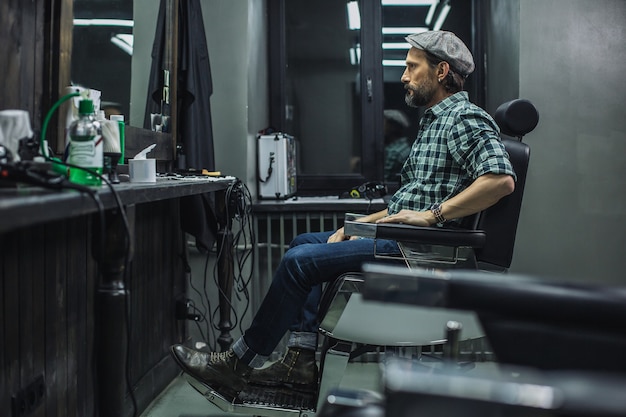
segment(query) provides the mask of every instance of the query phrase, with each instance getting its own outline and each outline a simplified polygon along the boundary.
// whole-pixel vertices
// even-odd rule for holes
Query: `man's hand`
[[[434,217],[430,211],[421,212],[410,210],[405,209],[395,214],[384,217],[376,221],[376,223],[400,223],[412,225],[417,226],[429,226],[434,223]]]
[[[346,240],[353,240],[359,238],[357,237],[352,237],[345,235],[344,231],[344,227],[342,227],[339,229],[333,234],[328,238],[327,243],[333,243],[340,242]]]

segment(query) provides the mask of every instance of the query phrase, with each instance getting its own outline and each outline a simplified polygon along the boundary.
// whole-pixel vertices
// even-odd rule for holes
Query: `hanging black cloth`
[[[178,168],[215,171],[215,166],[210,99],[213,90],[210,64],[200,0],[185,0],[179,2],[179,29],[177,93],[178,98],[177,131],[178,144],[182,146],[182,152],[185,157],[185,166]],[[147,103],[144,121],[144,128],[151,129],[150,113],[161,113],[165,66],[164,62],[165,38],[166,0],[161,0],[152,54],[152,64],[149,82]]]
[[[166,4],[165,0],[161,0],[157,19],[154,39],[151,57],[152,61],[148,87],[148,92],[144,117],[144,128],[150,130],[151,128],[151,114],[156,114],[168,109],[162,109],[162,105],[164,78],[165,63],[164,61],[165,45],[166,9]]]
[[[177,112],[177,141],[180,146],[177,164],[179,169],[215,170],[213,139],[210,100],[212,92],[212,82],[209,57],[200,0],[179,1],[178,43]],[[206,251],[214,246],[218,228],[213,194],[205,194],[180,198],[181,225],[183,230],[196,238],[196,245],[199,250]],[[150,80],[149,95],[150,106],[146,107],[146,118],[144,124],[150,125],[150,113],[160,108],[163,77],[162,65],[165,36],[163,28],[165,27],[165,0],[161,0],[157,30],[152,56],[153,60]]]
[[[178,111],[179,137],[182,141],[186,164],[186,168],[215,170],[213,139],[210,100],[213,90],[210,64],[200,0],[186,0],[180,1],[179,46],[178,91]]]

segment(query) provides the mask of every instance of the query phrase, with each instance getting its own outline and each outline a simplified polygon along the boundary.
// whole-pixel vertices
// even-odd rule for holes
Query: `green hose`
[[[46,140],[47,127],[52,116],[57,109],[61,104],[69,99],[81,95],[77,91],[66,95],[62,97],[56,102],[53,105],[47,113],[44,119],[42,126],[40,141],[40,150],[43,157],[48,161],[53,161],[53,170],[62,174],[66,174],[67,168],[61,164],[59,159],[50,157],[47,150],[45,146]]]

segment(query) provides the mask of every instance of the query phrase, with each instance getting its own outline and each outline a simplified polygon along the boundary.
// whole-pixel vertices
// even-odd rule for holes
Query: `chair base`
[[[225,412],[232,413],[272,417],[314,417],[317,398],[316,394],[303,393],[281,388],[248,386],[235,398],[231,400],[209,387],[201,383],[194,378],[185,374],[185,377],[192,387],[213,404]]]

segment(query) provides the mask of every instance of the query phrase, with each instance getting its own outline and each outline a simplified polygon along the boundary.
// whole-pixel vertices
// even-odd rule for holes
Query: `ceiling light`
[[[438,0],[432,3],[427,14],[427,16],[425,20],[425,24],[429,26],[432,21],[438,2]]]
[[[449,12],[451,7],[450,5],[446,3],[441,11],[433,28],[434,31],[440,30]]]
[[[384,6],[422,6],[431,5],[437,2],[437,0],[382,0],[381,3]]]
[[[382,49],[388,49],[386,50],[397,49],[406,50],[411,48],[411,45],[408,43],[383,43],[382,45]]]
[[[349,30],[359,30],[361,27],[361,21],[359,8],[358,1],[351,1],[346,4],[347,10],[348,24]]]
[[[111,26],[134,27],[134,20],[109,19],[74,19],[73,22],[74,26]]]
[[[361,49],[359,44],[357,44],[356,47],[351,47],[349,50],[350,57],[350,61],[352,65],[358,65],[360,64],[361,54]]]
[[[132,56],[133,52],[133,42],[134,40],[133,35],[125,34],[118,34],[110,38],[111,43],[112,43],[121,49],[128,54]]]
[[[404,67],[406,66],[406,61],[404,60],[383,60],[382,63],[383,66],[387,66]]]
[[[411,34],[420,33],[428,31],[428,28],[422,27],[383,27],[382,29],[382,33],[391,35],[396,34],[407,34],[405,35]]]

